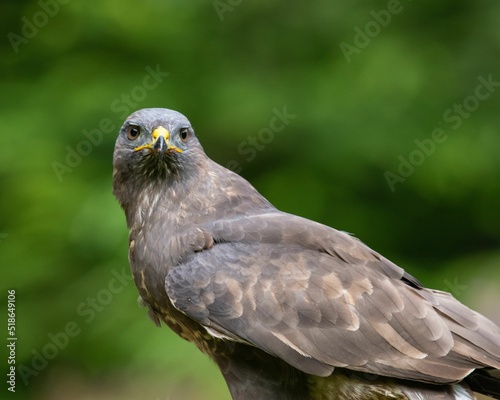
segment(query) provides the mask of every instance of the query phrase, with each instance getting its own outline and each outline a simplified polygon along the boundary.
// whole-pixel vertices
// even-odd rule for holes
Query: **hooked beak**
[[[182,153],[182,150],[170,143],[170,133],[165,127],[160,126],[153,130],[152,135],[152,142],[147,144],[136,147],[134,150],[137,151],[144,149],[148,149],[151,151],[155,151],[159,153],[167,152],[172,151]]]

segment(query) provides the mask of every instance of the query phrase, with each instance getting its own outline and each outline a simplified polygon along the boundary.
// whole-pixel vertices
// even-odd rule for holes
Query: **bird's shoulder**
[[[332,258],[346,264],[367,266],[393,279],[402,279],[416,287],[422,287],[417,279],[389,260],[373,250],[351,234],[302,217],[286,213],[270,207],[255,209],[247,213],[230,215],[225,218],[219,218],[208,221],[200,225],[200,228],[212,236],[214,243],[237,243],[245,245],[266,244],[272,245],[275,250],[284,249],[291,246],[326,254]]]

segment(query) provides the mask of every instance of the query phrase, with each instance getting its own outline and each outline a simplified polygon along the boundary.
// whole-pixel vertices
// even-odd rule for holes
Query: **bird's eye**
[[[139,137],[140,133],[140,129],[139,127],[135,125],[132,125],[128,127],[127,132],[127,137],[130,141],[134,141],[135,140]]]
[[[190,137],[190,133],[188,128],[182,128],[179,132],[179,136],[183,143],[187,142]]]

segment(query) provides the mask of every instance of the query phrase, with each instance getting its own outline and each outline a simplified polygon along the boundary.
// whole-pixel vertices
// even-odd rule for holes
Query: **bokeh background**
[[[356,234],[359,238],[419,278],[425,285],[452,292],[457,298],[499,322],[500,280],[500,29],[500,3],[493,1],[318,1],[314,2],[217,0],[212,1],[19,0],[0,3],[1,40],[0,251],[1,274],[0,291],[0,337],[7,337],[7,289],[16,289],[17,383],[15,395],[2,383],[0,398],[43,399],[139,399],[154,400],[195,399],[230,399],[217,368],[191,345],[164,328],[155,328],[137,302],[137,292],[130,278],[127,256],[127,231],[124,217],[111,192],[113,146],[117,131],[127,114],[144,107],[170,107],[188,115],[209,157],[238,171],[279,208]],[[0,371],[7,372],[6,340],[1,339]]]

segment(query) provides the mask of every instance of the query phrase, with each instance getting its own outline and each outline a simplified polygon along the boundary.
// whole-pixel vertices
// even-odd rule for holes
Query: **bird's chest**
[[[213,245],[212,237],[198,228],[190,229],[177,228],[156,224],[150,224],[147,229],[132,229],[130,233],[129,248],[129,259],[135,283],[141,297],[153,313],[155,318],[164,322],[181,337],[189,341],[198,343],[205,342],[208,338],[207,332],[198,324],[173,307],[165,287],[165,280],[168,273],[182,262],[183,258],[190,253]]]
[[[132,272],[136,285],[143,300],[153,307],[164,307],[171,304],[165,290],[165,279],[169,271],[176,266],[179,257],[180,251],[176,245],[178,241],[175,235],[161,232],[163,230],[153,224],[146,229],[143,227],[131,230],[129,241],[129,259]]]

